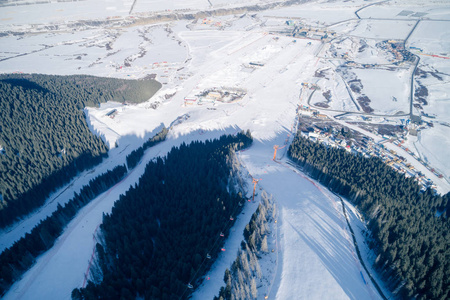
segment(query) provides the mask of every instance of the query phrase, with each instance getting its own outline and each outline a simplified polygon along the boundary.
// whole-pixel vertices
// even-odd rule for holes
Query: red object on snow
[[[227,250],[225,248],[221,248],[221,251],[225,252]]]

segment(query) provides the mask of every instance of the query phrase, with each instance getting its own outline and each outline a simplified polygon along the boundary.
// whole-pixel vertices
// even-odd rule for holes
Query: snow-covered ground
[[[448,153],[450,146],[450,142],[447,138],[449,127],[444,125],[436,124],[432,130],[429,129],[421,131],[419,135],[415,141],[412,140],[412,149],[416,148],[416,150],[419,154],[421,158],[442,173],[448,174],[448,170],[450,169],[450,159],[444,157],[440,155],[436,155],[436,153]]]
[[[234,133],[230,130],[206,134],[200,137],[196,136],[190,136],[162,143],[146,152],[141,163],[128,173],[126,177],[106,192],[102,194],[92,201],[78,213],[74,220],[70,223],[51,249],[39,257],[35,265],[24,275],[22,279],[11,287],[10,291],[6,294],[4,299],[70,299],[72,289],[79,287],[83,284],[91,255],[95,245],[94,233],[102,220],[103,213],[108,213],[119,196],[127,191],[131,185],[135,184],[143,173],[147,162],[160,155],[164,155],[169,152],[173,145],[183,140],[188,143],[193,140],[203,140],[223,134]]]
[[[53,248],[39,258],[34,266],[6,294],[5,299],[69,299],[72,289],[82,285],[95,242],[93,236],[104,212],[109,212],[115,200],[139,179],[147,162],[184,142],[218,137],[222,134],[250,129],[255,140],[254,146],[240,154],[243,164],[252,175],[262,179],[259,184],[276,199],[279,211],[277,265],[272,268],[276,273],[269,295],[271,299],[321,298],[336,299],[380,299],[358,261],[342,211],[340,201],[324,188],[308,179],[283,161],[279,164],[271,161],[274,145],[283,145],[288,137],[292,137],[297,105],[306,103],[311,91],[302,87],[302,83],[316,83],[323,88],[314,95],[324,100],[322,93],[329,89],[333,95],[330,107],[335,110],[356,112],[357,108],[350,98],[341,75],[336,69],[346,54],[358,64],[388,64],[390,58],[375,44],[382,39],[405,39],[418,17],[396,17],[402,10],[423,11],[418,4],[396,1],[364,7],[377,1],[318,2],[238,16],[212,16],[204,21],[179,20],[161,24],[125,26],[134,16],[128,16],[133,1],[86,1],[0,7],[0,32],[23,32],[41,30],[39,34],[7,35],[0,37],[0,72],[34,72],[50,74],[87,74],[121,78],[142,78],[154,74],[164,87],[147,103],[125,106],[118,103],[109,103],[85,110],[91,130],[102,138],[111,148],[109,158],[93,170],[87,171],[52,196],[46,205],[33,215],[0,234],[0,248],[4,249],[28,232],[43,218],[51,214],[58,203],[62,204],[92,178],[124,162],[127,154],[138,147],[163,124],[167,127],[178,119],[164,142],[148,150],[141,163],[122,181],[87,205],[68,226]],[[446,175],[450,175],[449,131],[448,104],[448,60],[421,55],[421,68],[427,71],[437,71],[442,80],[432,76],[422,81],[429,91],[429,106],[423,110],[433,115],[438,124],[421,132],[418,138],[411,140],[420,155]],[[376,70],[359,67],[354,70],[377,112],[393,114],[399,111],[408,112],[408,98],[411,67],[394,70]],[[434,31],[448,27],[448,6],[434,2],[426,13],[444,21],[421,21],[407,42],[435,54],[449,54],[448,29],[438,34]],[[210,299],[219,292],[225,268],[230,267],[242,239],[242,230],[257,205],[248,203],[243,214],[239,216],[226,247],[209,274],[210,278],[195,294],[195,299]],[[132,14],[189,10],[227,8],[245,5],[241,1],[146,1],[137,1]],[[289,18],[318,28],[341,22],[330,27],[338,36],[325,42],[272,34],[289,28],[285,23]],[[225,89],[238,88],[246,92],[244,97],[232,103],[211,100],[201,105],[186,105],[185,98],[193,98],[210,89]],[[93,24],[68,26],[79,19],[123,21],[107,28]],[[396,151],[421,170],[415,158],[393,144],[387,142],[385,146]],[[443,193],[450,190],[450,185],[424,170]],[[382,138],[341,120],[336,121],[372,137],[378,142]],[[105,115],[113,108],[119,111],[113,120]],[[352,225],[364,226],[356,222],[356,213],[351,213]],[[359,244],[363,244],[360,230],[355,230]],[[354,12],[362,7],[358,14],[365,20],[358,20]],[[325,77],[314,76],[323,69]],[[277,154],[282,158],[286,147]],[[249,3],[270,3],[256,0]],[[392,21],[380,20],[392,17]]]
[[[279,234],[278,248],[267,256],[278,256],[278,264],[269,260],[261,260],[261,269],[271,269],[274,273],[272,286],[265,283],[259,288],[258,299],[263,299],[266,294],[272,299],[381,299],[358,260],[345,219],[339,199],[319,184],[309,179],[283,160],[279,163],[272,160],[272,151],[265,143],[257,142],[250,149],[240,154],[241,159],[252,176],[261,179],[257,185],[273,196],[279,212],[277,223]],[[224,285],[223,276],[226,268],[230,268],[236,257],[236,252],[243,237],[242,230],[240,235],[233,235],[227,243],[237,245],[233,248],[227,247],[227,252],[232,249],[233,253],[215,263],[208,275],[212,280],[205,281],[194,294],[193,299],[211,299],[218,294],[219,288]],[[283,143],[285,135],[281,134],[273,142]],[[241,226],[236,226],[237,232]],[[245,220],[247,220],[250,216],[246,215]]]
[[[397,0],[395,1],[380,1],[379,4],[368,7],[359,12],[359,15],[363,18],[379,18],[408,19],[416,20],[422,17],[433,19],[450,19],[450,9],[446,0],[430,0],[425,3],[420,0]]]
[[[338,199],[327,190],[307,178],[284,161],[280,164],[272,161],[271,156],[263,145],[256,145],[246,153],[243,159],[251,174],[262,179],[259,184],[275,198],[280,215],[277,223],[280,228],[280,248],[276,250],[281,252],[280,281],[275,283],[269,294],[269,299],[330,299],[379,299],[380,297],[369,281],[359,262],[350,236],[340,204]]]
[[[415,23],[414,21],[408,21],[374,20],[369,19],[365,20],[361,20],[358,25],[351,34],[359,37],[379,39],[405,39],[410,31],[412,27]]]
[[[363,86],[362,93],[369,97],[370,101],[370,107],[374,109],[374,113],[392,115],[399,113],[407,113],[409,110],[409,95],[410,91],[408,83],[407,83],[410,78],[411,74],[406,70],[389,71],[385,70],[374,70],[360,69],[358,70],[353,70],[357,77],[360,79]]]

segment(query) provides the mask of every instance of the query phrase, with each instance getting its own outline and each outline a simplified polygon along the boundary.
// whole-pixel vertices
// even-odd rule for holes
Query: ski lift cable
[[[191,285],[192,280],[194,280],[197,275],[197,274],[203,266],[206,260],[209,258],[205,257],[202,262],[199,266],[194,274],[191,278],[183,293],[180,298],[181,299],[187,290],[193,288],[192,283]],[[207,253],[211,253],[211,249],[212,251],[216,246],[216,245],[222,237],[219,234],[215,241],[213,245],[212,245]],[[225,224],[222,231],[220,233],[226,232],[226,228],[228,227],[230,222],[234,221],[235,220],[228,219],[228,220]],[[235,215],[238,210],[240,206],[239,207],[240,200],[235,207],[233,211],[232,216]]]
[[[209,259],[208,257],[205,257],[202,262],[199,266],[194,274],[191,278],[188,285],[192,285],[191,283],[195,278],[200,269],[202,268],[205,262],[205,261]],[[211,250],[213,250],[216,246],[219,241],[222,237],[221,234],[219,234],[216,239],[212,246],[210,247],[208,252],[206,253],[208,254],[212,252]],[[230,217],[220,232],[221,233],[226,232],[227,227],[231,224],[229,223],[234,221],[234,217]],[[232,213],[231,216],[236,215],[237,212],[241,206],[239,205],[240,203],[240,201],[238,201],[234,208]],[[183,296],[187,289],[186,288],[182,295]]]

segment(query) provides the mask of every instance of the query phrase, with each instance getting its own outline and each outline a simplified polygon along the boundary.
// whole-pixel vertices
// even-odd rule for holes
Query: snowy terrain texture
[[[331,98],[327,108],[315,107],[330,118],[347,113],[362,113],[361,106],[351,97],[359,95],[345,86],[351,80],[361,80],[363,94],[368,97],[375,116],[371,122],[399,125],[410,113],[411,78],[414,65],[409,62],[394,68],[391,64],[395,57],[378,44],[386,40],[407,40],[404,46],[421,48],[419,68],[427,72],[427,78],[415,78],[428,88],[428,105],[423,106],[424,120],[433,124],[407,140],[410,149],[445,176],[439,178],[403,149],[389,142],[384,145],[402,155],[436,184],[438,193],[449,192],[450,160],[449,78],[450,60],[430,55],[450,56],[450,7],[446,1],[389,1],[378,4],[374,1],[317,1],[285,6],[285,1],[229,1],[91,0],[72,2],[49,1],[44,3],[11,0],[0,3],[0,73],[86,74],[109,77],[142,79],[150,76],[163,83],[163,88],[147,102],[133,106],[110,102],[95,108],[86,108],[85,112],[92,132],[100,136],[110,148],[109,158],[93,170],[82,173],[70,184],[53,194],[38,212],[0,233],[0,249],[10,246],[68,199],[92,178],[124,162],[126,156],[159,130],[161,125],[172,126],[166,141],[147,150],[140,164],[120,182],[82,209],[50,250],[39,257],[35,265],[9,290],[3,299],[69,299],[72,289],[82,287],[96,241],[94,237],[104,213],[110,212],[115,200],[143,175],[146,163],[158,156],[163,156],[173,147],[185,142],[208,139],[249,129],[254,137],[254,146],[238,155],[250,176],[261,179],[259,185],[275,199],[279,211],[275,251],[261,261],[263,270],[272,269],[272,282],[259,285],[258,300],[268,294],[270,299],[382,299],[358,259],[342,209],[340,200],[319,184],[312,181],[287,163],[286,148],[279,150],[277,163],[272,160],[274,145],[287,145],[296,132],[297,107],[327,100],[321,94],[329,89]],[[243,229],[257,207],[257,203],[247,203],[225,245],[227,251],[221,254],[208,274],[210,278],[195,291],[193,299],[212,299],[222,285],[224,272],[234,261],[241,242]],[[367,266],[374,259],[364,243],[362,231],[365,227],[356,209],[346,202],[350,220]],[[379,143],[383,138],[348,122],[362,120],[359,114],[352,114],[347,119],[337,117],[333,120],[369,136]],[[217,90],[238,92],[244,95],[234,101],[222,102],[200,95]],[[299,22],[306,28],[315,28],[314,36],[293,38],[287,20]],[[334,31],[336,36],[325,41],[317,37],[321,30]],[[317,84],[323,90],[315,92],[302,87],[302,83]],[[259,4],[265,10],[246,12],[252,4]],[[344,56],[355,64],[342,70]],[[106,113],[114,108],[119,112],[114,118],[107,117]],[[377,64],[377,69],[365,69],[365,64]],[[199,14],[196,20],[189,19],[186,14]],[[250,195],[252,186],[251,177],[247,177]],[[420,115],[418,107],[411,112]],[[324,77],[316,76],[323,69]],[[390,294],[382,287],[385,297]]]

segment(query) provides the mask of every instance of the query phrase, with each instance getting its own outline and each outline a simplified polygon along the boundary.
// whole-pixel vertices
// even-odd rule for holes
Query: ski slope
[[[243,159],[249,170],[255,176],[261,178],[260,185],[275,198],[280,214],[277,224],[280,228],[280,234],[281,268],[281,280],[275,283],[269,294],[269,299],[379,299],[380,297],[369,282],[368,277],[360,265],[346,223],[339,200],[333,194],[298,171],[283,160],[279,163],[271,160],[272,156],[265,148],[256,146],[248,151]]]
[[[0,249],[8,247],[55,210],[57,203],[64,204],[91,179],[125,161],[125,157],[156,132],[163,123],[167,127],[174,123],[165,142],[147,150],[140,164],[120,182],[82,209],[50,250],[38,258],[36,263],[9,291],[3,299],[69,299],[72,289],[83,286],[96,240],[93,238],[104,214],[110,212],[115,200],[137,181],[144,171],[146,163],[158,156],[163,156],[174,146],[193,141],[209,139],[250,129],[255,140],[253,146],[239,155],[243,165],[252,176],[262,179],[258,184],[274,197],[279,211],[277,226],[277,244],[275,264],[265,259],[263,269],[272,269],[274,273],[271,284],[259,287],[259,300],[264,298],[264,291],[268,291],[269,299],[380,299],[379,295],[358,261],[339,199],[288,164],[285,157],[286,148],[278,152],[279,163],[272,160],[273,145],[283,145],[293,134],[297,107],[300,103],[301,83],[318,81],[313,77],[317,69],[334,65],[318,58],[322,46],[320,41],[269,34],[267,24],[283,25],[285,18],[307,18],[306,23],[321,25],[339,22],[336,32],[355,34],[358,38],[404,37],[410,23],[401,21],[404,26],[393,32],[386,32],[386,28],[373,21],[365,21],[358,25],[345,21],[355,17],[352,13],[366,1],[346,1],[345,8],[333,3],[321,8],[312,3],[306,7],[298,6],[261,12],[256,16],[215,18],[227,25],[220,29],[190,23],[186,20],[165,24],[103,29],[94,27],[54,33],[50,31],[38,35],[10,36],[0,37],[0,72],[36,72],[54,74],[88,74],[122,78],[141,78],[154,73],[163,84],[163,88],[146,103],[129,106],[110,102],[95,108],[85,108],[90,128],[111,148],[108,159],[94,169],[83,173],[71,183],[52,195],[46,205],[35,214],[0,233]],[[56,3],[21,7],[21,13],[14,7],[0,8],[4,15],[0,30],[33,30],[31,23],[59,22],[60,18],[77,21],[82,10],[96,1],[85,1],[75,10],[70,10],[74,3]],[[208,274],[211,279],[205,281],[194,294],[194,299],[212,299],[222,285],[224,271],[231,266],[243,237],[242,232],[258,204],[250,203],[238,218],[224,247],[228,250],[221,254]],[[244,89],[246,96],[233,103],[210,102],[203,105],[186,105],[185,100],[209,89],[231,87]],[[242,2],[217,0],[192,2],[183,6],[182,1],[171,1],[170,8],[162,1],[137,1],[136,14],[145,11],[153,4],[153,11],[172,9],[203,9],[212,3],[213,7],[240,6]],[[430,144],[426,150],[430,161],[447,161],[450,152],[436,140],[447,136],[448,130],[442,125],[423,133],[420,142]],[[132,1],[97,1],[108,4],[94,6],[86,19],[114,17],[127,18]],[[447,122],[447,116],[439,113],[438,99],[446,100],[448,82],[442,82],[431,90],[433,107],[441,122]],[[348,109],[352,105],[347,98],[338,97],[333,108]],[[357,211],[351,208],[351,223],[363,230],[363,225],[356,217]],[[52,8],[40,16],[31,11],[33,7]],[[392,93],[383,95],[376,91],[377,86],[370,92],[390,101]],[[114,107],[119,111],[113,120],[105,115]],[[397,93],[404,93],[403,80],[395,83]],[[359,245],[363,243],[361,231],[354,228]],[[374,6],[367,11],[376,11],[382,17],[385,12]],[[371,83],[375,73],[370,73],[365,80]],[[450,186],[446,184],[437,190],[446,192]],[[274,16],[280,19],[264,20],[264,16]],[[379,102],[379,110],[386,109],[384,102]],[[341,87],[335,94],[341,96],[345,90]],[[370,62],[380,58],[363,56]],[[261,65],[250,68],[252,61]],[[443,51],[449,49],[443,44]],[[387,145],[398,151],[394,145]]]
[[[359,261],[344,217],[340,200],[325,188],[310,179],[287,163],[286,159],[276,162],[272,161],[273,149],[263,142],[256,142],[250,149],[239,154],[243,164],[254,178],[260,178],[258,186],[274,197],[279,213],[277,221],[278,231],[278,247],[274,253],[264,254],[278,257],[276,265],[265,259],[261,268],[275,270],[271,284],[258,287],[258,299],[263,299],[267,290],[268,299],[382,299],[370,281]],[[194,294],[192,299],[212,299],[224,285],[223,276],[226,268],[230,268],[236,257],[237,247],[231,257],[224,257],[214,264],[208,275],[211,279],[204,282]],[[230,236],[227,243],[238,245],[243,238],[242,234]],[[282,133],[273,141],[282,144],[286,137]],[[279,157],[283,156],[280,149]]]
[[[47,298],[68,299],[73,288],[80,287],[84,281],[84,273],[87,269],[94,245],[93,234],[100,223],[103,212],[109,212],[115,200],[138,180],[139,176],[143,173],[146,162],[158,155],[164,155],[173,147],[183,142],[213,138],[226,133],[233,133],[241,129],[250,129],[255,139],[263,143],[270,150],[273,146],[272,141],[281,133],[291,127],[295,117],[295,109],[298,102],[298,84],[310,69],[313,53],[318,44],[306,47],[306,41],[293,43],[291,38],[281,38],[277,41],[262,32],[249,39],[249,33],[240,33],[225,45],[218,45],[208,63],[203,63],[195,58],[204,54],[200,51],[189,53],[193,58],[191,69],[196,72],[170,100],[162,100],[165,90],[160,91],[152,101],[161,100],[162,104],[156,109],[149,108],[148,103],[120,109],[119,113],[113,120],[105,116],[105,112],[112,107],[110,103],[97,108],[89,108],[87,112],[91,129],[111,145],[118,143],[119,147],[114,149],[110,156],[128,153],[139,146],[140,137],[147,136],[163,123],[168,127],[178,116],[188,116],[172,128],[166,141],[147,151],[141,164],[134,169],[126,178],[106,193],[99,196],[80,212],[57,241],[53,248],[37,259],[37,263],[6,294],[5,299],[43,299]],[[219,103],[215,105],[184,107],[184,100],[197,86],[206,88],[223,84],[234,84],[238,81],[246,87],[248,95],[253,95],[235,103]],[[254,59],[267,59],[264,69],[258,69],[251,73],[245,72],[235,66]],[[199,35],[185,39],[192,44],[197,40],[206,38]],[[233,70],[234,74],[226,79],[221,75]],[[269,78],[267,74],[279,74]],[[136,137],[132,142],[128,141],[131,137]]]
[[[207,64],[196,57],[204,54],[200,51],[189,53],[193,58],[191,68],[195,73],[171,99],[165,101],[156,109],[150,109],[146,103],[121,109],[113,120],[104,115],[113,105],[109,104],[87,110],[91,128],[111,146],[116,142],[119,146],[112,155],[129,145],[125,152],[129,152],[138,146],[140,138],[133,143],[126,143],[128,137],[143,137],[163,123],[167,126],[181,115],[188,116],[172,128],[166,141],[147,151],[142,162],[123,180],[106,193],[99,196],[81,211],[71,223],[52,249],[40,257],[31,270],[9,290],[5,299],[24,299],[49,298],[68,299],[73,288],[82,286],[95,242],[93,235],[100,222],[103,212],[109,212],[115,200],[139,179],[144,170],[146,162],[169,151],[172,146],[191,141],[217,137],[225,133],[233,133],[241,129],[251,129],[256,144],[241,157],[251,174],[263,178],[262,185],[280,201],[281,211],[280,229],[282,261],[282,272],[279,283],[274,283],[273,292],[280,298],[289,297],[292,281],[299,282],[306,281],[298,286],[305,293],[319,297],[339,295],[343,297],[366,296],[369,292],[365,287],[354,283],[362,280],[352,253],[335,200],[330,199],[309,182],[289,169],[270,160],[274,144],[283,142],[291,130],[296,118],[295,109],[299,102],[299,83],[313,72],[313,56],[318,43],[308,46],[306,41],[292,42],[292,38],[282,37],[277,41],[262,32],[249,38],[248,33],[238,33],[226,45],[218,44]],[[237,84],[245,88],[250,96],[235,103],[218,103],[214,105],[184,107],[184,98],[190,95],[193,89]],[[242,229],[253,212],[248,212],[242,220],[238,220],[236,240],[230,239],[226,255],[229,260],[219,260],[225,266],[233,260],[242,236]],[[243,63],[254,60],[264,61],[264,66],[249,73],[238,67]],[[309,190],[306,200],[297,208],[297,197],[303,191],[291,188],[305,184]],[[186,41],[192,45],[205,37],[186,34]],[[305,217],[313,210],[317,210],[317,220]],[[295,266],[290,261],[296,257],[301,268],[288,269]],[[223,276],[216,275],[213,283],[221,285]],[[303,210],[305,218],[297,220],[293,217]],[[336,273],[340,269],[347,270],[349,264],[350,272]],[[326,253],[335,259],[327,262]],[[303,237],[298,235],[298,229],[304,231]],[[162,90],[154,99],[161,99]],[[308,244],[308,240],[319,244]]]

